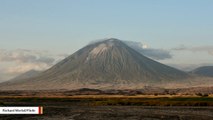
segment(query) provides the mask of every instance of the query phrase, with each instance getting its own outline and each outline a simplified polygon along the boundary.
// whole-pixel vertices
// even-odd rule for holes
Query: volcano
[[[179,81],[183,80],[188,77],[188,74],[184,72],[157,62],[145,56],[131,48],[124,43],[120,40],[113,38],[90,44],[81,49],[76,52],[55,65],[49,69],[43,72],[38,76],[35,77],[17,81],[10,81],[0,84],[0,88],[5,89],[71,89],[87,87],[100,88],[108,88],[112,87],[116,88],[116,86],[125,85],[128,89],[128,85],[145,85],[149,83],[163,83]]]

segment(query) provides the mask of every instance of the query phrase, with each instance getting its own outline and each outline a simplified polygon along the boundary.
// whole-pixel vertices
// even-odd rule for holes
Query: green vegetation
[[[0,102],[0,106],[3,106],[5,104],[2,102]]]
[[[93,101],[93,105],[115,105],[138,106],[213,106],[213,98],[197,98],[193,97],[189,98],[183,98],[179,97],[175,98],[170,98],[164,97],[166,98],[146,98],[140,99],[136,98],[120,99],[109,99],[101,100],[94,102]]]
[[[105,97],[101,98],[89,98],[85,97],[81,98],[58,98],[60,97],[50,98],[47,97],[43,98],[38,98],[34,97],[26,98],[22,97],[24,98],[1,98],[1,100],[3,99],[7,100],[14,101],[14,103],[24,102],[29,103],[37,103],[42,102],[46,103],[53,102],[63,102],[67,104],[85,105],[96,106],[213,106],[213,98],[211,97],[168,97],[150,98],[130,98],[126,97],[124,98],[120,97],[116,97],[106,98]],[[0,102],[0,105],[4,105],[4,104]]]

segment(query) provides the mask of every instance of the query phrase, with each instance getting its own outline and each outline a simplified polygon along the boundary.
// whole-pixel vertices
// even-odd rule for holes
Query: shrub
[[[196,93],[197,96],[206,97],[210,96],[206,93],[204,94],[200,93]]]

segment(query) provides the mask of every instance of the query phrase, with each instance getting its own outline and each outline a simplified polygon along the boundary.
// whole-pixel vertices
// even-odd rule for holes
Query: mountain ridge
[[[202,76],[210,77],[213,77],[213,66],[203,66],[198,68],[197,68],[189,73]]]
[[[42,71],[38,71],[33,69],[31,70],[30,70],[15,77],[9,80],[10,82],[15,81],[13,82],[20,80],[31,78],[38,76]]]

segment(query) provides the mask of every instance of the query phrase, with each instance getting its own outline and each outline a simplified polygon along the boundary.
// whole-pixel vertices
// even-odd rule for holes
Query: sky
[[[140,49],[141,53],[162,63],[167,64],[186,71],[204,65],[213,65],[213,1],[211,0],[0,0],[0,81],[6,80],[11,78],[30,69],[43,70],[48,68],[67,56],[73,53],[86,45],[92,41],[108,38],[115,38],[129,42],[129,44],[138,49]]]

